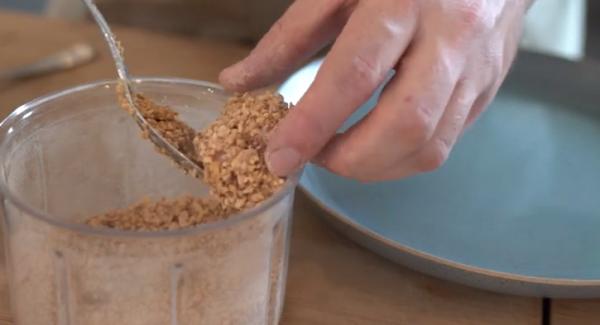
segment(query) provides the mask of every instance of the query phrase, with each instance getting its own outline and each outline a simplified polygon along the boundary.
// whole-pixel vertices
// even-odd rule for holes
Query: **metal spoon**
[[[92,0],[82,0],[89,10],[100,29],[107,43],[116,66],[117,72],[120,82],[123,87],[123,93],[128,105],[131,109],[133,118],[141,129],[147,133],[150,140],[160,151],[169,157],[180,167],[185,171],[196,176],[201,175],[203,169],[187,156],[181,152],[165,139],[149,124],[135,104],[131,83],[120,47],[114,35],[110,29],[105,19]]]
[[[95,55],[94,47],[86,43],[77,43],[72,46],[64,50],[46,57],[36,62],[12,69],[0,71],[0,80],[9,81],[18,80],[69,69],[91,61]]]

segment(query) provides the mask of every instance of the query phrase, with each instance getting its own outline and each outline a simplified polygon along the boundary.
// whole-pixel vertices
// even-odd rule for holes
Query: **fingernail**
[[[274,174],[280,176],[287,176],[295,171],[300,167],[301,163],[301,157],[298,151],[288,147],[283,148],[279,149],[267,153],[266,158],[267,165],[270,171]]]

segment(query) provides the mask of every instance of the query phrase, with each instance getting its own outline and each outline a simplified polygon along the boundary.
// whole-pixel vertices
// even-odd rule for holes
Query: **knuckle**
[[[463,28],[463,31],[469,35],[475,35],[490,30],[494,22],[490,19],[488,19],[486,11],[487,10],[483,1],[478,0],[474,1],[461,1],[457,9],[458,19]]]
[[[352,153],[347,152],[342,154],[338,153],[336,156],[325,162],[322,165],[330,171],[338,175],[346,178],[350,178],[360,180],[360,173],[356,172],[361,170],[356,168],[358,162],[356,158]]]
[[[362,97],[366,97],[370,96],[373,90],[383,81],[384,75],[383,70],[378,62],[373,59],[361,55],[357,55],[352,59],[350,68],[340,81],[343,89],[350,93],[349,95]]]
[[[407,142],[411,149],[416,150],[424,145],[431,137],[434,131],[435,125],[434,121],[429,110],[422,107],[417,106],[407,111],[408,113],[404,116],[400,117],[402,120],[402,125],[400,128],[399,137]]]
[[[287,25],[285,21],[285,17],[280,17],[282,18],[277,19],[271,28],[272,33],[277,34],[284,34],[286,29]]]
[[[380,179],[379,175],[385,170],[380,166],[381,161],[373,161],[367,158],[368,156],[360,150],[344,150],[342,151],[337,151],[327,159],[319,163],[321,166],[338,175],[346,178],[351,179],[364,183],[368,183]]]
[[[466,59],[457,54],[453,49],[449,48],[440,48],[439,52],[439,56],[436,62],[432,66],[432,74],[439,78],[439,83],[443,83],[447,86],[452,83],[459,79],[461,72],[463,72]]]
[[[302,130],[301,134],[295,134],[294,137],[298,138],[297,144],[304,154],[312,154],[315,149],[316,148],[320,147],[320,140],[326,138],[326,126],[323,124],[323,120],[306,110],[300,109],[292,109],[288,114],[288,118],[283,121],[288,123],[287,124],[279,127],[280,130]]]
[[[417,164],[417,169],[421,172],[428,172],[433,171],[441,167],[446,161],[449,155],[450,149],[450,145],[444,141],[440,140],[434,141],[428,146],[418,155]]]

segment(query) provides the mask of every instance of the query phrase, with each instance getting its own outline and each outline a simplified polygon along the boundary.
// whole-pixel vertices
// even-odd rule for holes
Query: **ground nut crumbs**
[[[227,214],[252,207],[270,196],[284,183],[283,179],[270,173],[267,167],[264,157],[268,135],[285,115],[288,110],[281,96],[270,93],[253,96],[249,94],[234,96],[228,100],[220,117],[206,129],[199,133],[194,140],[198,160],[204,167],[204,180],[211,188],[211,192],[221,203]]]
[[[178,113],[168,107],[159,105],[139,94],[135,96],[135,102],[141,113],[152,127],[160,133],[162,137],[170,143],[181,152],[190,157],[194,157],[194,151],[193,140],[195,135],[195,131],[185,123],[177,119]],[[144,133],[146,139],[148,135]]]
[[[214,221],[223,214],[217,201],[202,198],[186,197],[171,199],[163,198],[157,201],[145,200],[125,209],[112,211],[89,219],[88,224],[94,226],[101,226],[126,230],[156,230],[181,228],[193,226]]]
[[[268,135],[289,110],[281,96],[270,92],[257,95],[247,94],[233,96],[226,103],[220,116],[204,130],[194,135],[194,131],[183,122],[177,119],[177,113],[168,107],[159,105],[139,94],[135,98],[136,105],[142,114],[155,129],[169,142],[203,167],[203,179],[211,189],[211,196],[204,198],[187,197],[154,201],[146,200],[122,210],[113,211],[93,217],[87,220],[88,225],[130,230],[160,230],[184,228],[227,218],[231,214],[250,208],[268,198],[283,185],[284,179],[271,174],[267,167],[264,157]],[[131,112],[120,92],[121,106]]]
[[[246,209],[271,195],[280,188],[283,181],[268,172],[264,159],[266,136],[286,113],[286,106],[279,96],[272,94],[235,96],[228,101],[221,117],[198,135],[184,128],[178,131],[181,122],[170,110],[140,96],[136,99],[146,117],[161,134],[183,148],[198,149],[198,159],[206,165],[204,177],[213,190],[209,197],[186,196],[143,201],[121,210],[115,210],[85,220],[89,225],[130,231],[147,230],[147,234],[107,235],[57,226],[7,205],[7,219],[11,226],[7,239],[11,270],[11,298],[15,323],[26,325],[51,324],[103,325],[108,324],[149,325],[181,324],[238,325],[275,325],[279,323],[284,300],[293,195],[293,190],[265,210],[258,211],[249,218],[242,218],[214,227],[193,230],[189,227],[224,219],[236,211]],[[80,212],[89,213],[99,207],[119,204],[123,197],[137,196],[138,191],[130,191],[140,179],[148,179],[146,172],[132,175],[126,169],[117,179],[120,183],[102,204],[95,205],[97,192],[94,184],[87,184],[81,190],[87,192],[84,203],[74,202],[73,214],[59,214],[69,217],[65,221],[80,222]],[[111,134],[116,141],[101,141],[94,149],[105,155],[117,149],[127,153],[140,142],[135,141],[119,146],[119,134]],[[131,156],[132,163],[125,166],[137,166],[148,158],[143,152]],[[159,230],[187,228],[192,231],[162,236]],[[48,195],[50,206],[63,205],[68,201]],[[123,125],[121,117],[110,116],[105,123]],[[100,106],[94,113],[100,115],[114,111]],[[120,168],[124,166],[116,159],[105,168]],[[29,178],[24,178],[20,187],[31,187]],[[57,188],[43,185],[44,195]],[[147,168],[155,172],[153,161]],[[37,154],[31,160],[38,161]]]
[[[148,123],[154,129],[168,142],[178,150],[188,156],[194,158],[196,155],[194,151],[193,140],[195,136],[195,130],[178,119],[178,113],[166,106],[159,105],[140,94],[132,94],[135,104],[137,108]],[[135,115],[135,110],[130,106],[123,89],[124,85],[120,83],[116,87],[117,98],[120,106],[131,115]],[[149,136],[148,130],[143,130],[142,137],[148,140]]]

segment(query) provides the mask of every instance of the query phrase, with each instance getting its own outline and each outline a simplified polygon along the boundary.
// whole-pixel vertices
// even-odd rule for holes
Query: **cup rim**
[[[0,194],[3,198],[2,205],[4,207],[6,199],[28,215],[53,226],[89,235],[110,237],[159,238],[186,236],[223,228],[240,223],[255,216],[259,215],[284,199],[294,190],[299,181],[302,169],[288,177],[280,189],[266,200],[251,208],[234,214],[223,220],[180,229],[152,231],[140,231],[124,230],[102,227],[93,227],[83,223],[75,223],[63,221],[52,217],[52,215],[35,208],[29,205],[11,191],[5,182],[4,177],[0,178]],[[115,79],[106,79],[87,83],[38,97],[18,107],[0,122],[0,131],[8,130],[0,134],[0,145],[5,141],[6,133],[10,134],[10,128],[13,121],[34,110],[41,105],[54,100],[80,92],[93,89],[118,84]],[[136,84],[149,83],[197,86],[215,90],[223,91],[222,87],[218,84],[206,81],[174,77],[137,77],[130,80]]]

